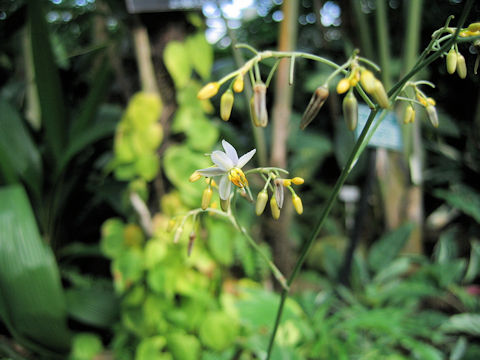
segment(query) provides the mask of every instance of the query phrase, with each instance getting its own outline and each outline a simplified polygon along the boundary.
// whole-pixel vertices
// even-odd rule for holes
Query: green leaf
[[[430,345],[426,343],[409,338],[405,338],[401,340],[403,345],[411,351],[416,359],[427,360],[443,360],[444,357],[441,351]]]
[[[206,346],[214,350],[221,351],[226,350],[234,344],[239,329],[235,320],[228,315],[222,312],[211,312],[206,315],[199,329],[199,336],[202,343]]]
[[[52,251],[41,239],[28,198],[23,188],[19,186],[13,186],[0,189],[0,254],[0,316],[18,342],[36,351],[60,353],[68,353],[70,346],[70,333],[66,323],[66,307],[64,294],[61,285],[59,273]]]
[[[112,266],[112,271],[114,275],[115,283],[114,282],[115,288],[119,293],[123,293],[125,291],[134,283],[138,281],[142,278],[144,267],[144,259],[143,254],[140,250],[136,249],[130,249],[123,253],[118,257],[114,259]]]
[[[165,153],[163,162],[166,176],[180,192],[183,201],[188,205],[194,206],[200,204],[200,201],[205,185],[202,180],[194,183],[190,183],[188,180],[190,176],[195,170],[208,167],[211,165],[210,159],[203,154],[192,151],[186,145],[173,145],[168,148]]]
[[[108,58],[105,54],[102,54],[103,59],[95,74],[92,77],[88,95],[82,104],[78,115],[73,119],[71,128],[70,129],[70,141],[74,141],[77,136],[90,126],[93,119],[95,119],[95,116],[111,85],[112,74]]]
[[[170,41],[165,48],[163,56],[165,65],[175,83],[175,87],[179,89],[184,87],[188,82],[190,78],[192,69],[190,62],[190,55],[186,47],[183,43],[176,41]]]
[[[476,337],[480,336],[480,314],[470,313],[464,313],[451,316],[448,321],[441,326],[441,329],[447,332],[464,333]]]
[[[116,120],[112,121],[104,121],[98,122],[87,128],[82,132],[76,133],[71,139],[62,155],[57,168],[57,174],[61,173],[68,164],[72,158],[91,145],[100,140],[113,135],[117,124]]]
[[[232,265],[233,261],[233,243],[236,233],[231,224],[221,221],[208,221],[208,240],[207,240],[209,248],[211,252],[214,257],[220,264],[228,266]],[[244,241],[242,238],[240,241]]]
[[[97,335],[89,333],[81,333],[74,336],[73,342],[72,351],[69,358],[71,360],[93,360],[103,349],[101,339]]]
[[[217,128],[211,122],[203,116],[202,117],[198,117],[191,122],[191,126],[187,129],[186,133],[187,137],[187,142],[190,147],[196,151],[205,152],[211,151],[217,141],[219,136],[219,132]]]
[[[45,20],[45,16],[42,6],[43,2],[36,0],[29,0],[27,10],[28,30],[31,43],[35,82],[39,100],[41,112],[42,122],[45,132],[46,143],[51,156],[56,160],[60,158],[66,142],[66,129],[67,117],[59,73],[55,63],[48,33],[48,28]]]
[[[164,358],[161,352],[166,345],[166,341],[165,337],[161,336],[156,336],[154,337],[146,338],[141,341],[137,348],[135,356],[135,360],[155,360],[164,359]]]
[[[203,31],[202,31],[188,37],[185,44],[188,51],[188,55],[194,69],[201,77],[205,81],[209,79],[214,58],[213,47],[208,42]]]
[[[11,170],[14,178],[18,177],[24,181],[32,192],[39,198],[42,185],[42,167],[40,154],[35,144],[19,114],[11,105],[4,100],[0,98],[0,168],[4,171]]]
[[[467,270],[463,280],[466,282],[471,282],[476,278],[480,271],[480,242],[478,241],[473,241],[471,244],[471,249],[470,258]]]
[[[92,287],[90,288],[74,288],[66,291],[67,310],[70,316],[78,321],[88,325],[104,328],[112,326],[117,319],[119,308],[118,299],[111,289],[109,290],[98,287]]]
[[[414,223],[406,223],[393,231],[385,235],[372,245],[368,257],[368,261],[371,268],[375,271],[379,271],[389,265],[403,248],[410,235],[410,234],[414,227]]]
[[[474,218],[477,223],[480,223],[480,194],[476,191],[465,185],[461,184],[456,186],[450,190],[439,189],[434,192],[435,196],[446,201],[449,205],[460,210],[466,214]]]
[[[199,342],[195,336],[179,333],[170,335],[167,339],[168,343],[168,347],[173,355],[175,360],[199,360],[201,351],[201,346]]]

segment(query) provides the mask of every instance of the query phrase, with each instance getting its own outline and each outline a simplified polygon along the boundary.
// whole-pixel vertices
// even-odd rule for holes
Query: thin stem
[[[382,68],[382,81],[386,88],[390,88],[391,84],[390,58],[389,47],[389,31],[387,21],[387,15],[386,0],[377,0],[376,3],[377,9],[375,13],[376,17],[376,28],[377,32],[379,49],[378,48],[381,70]]]

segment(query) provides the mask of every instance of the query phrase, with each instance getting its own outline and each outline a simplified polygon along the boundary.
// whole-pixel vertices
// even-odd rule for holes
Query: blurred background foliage
[[[204,183],[187,181],[193,170],[211,165],[207,154],[224,138],[243,153],[259,144],[252,131],[246,97],[237,95],[230,122],[219,120],[219,96],[200,102],[195,95],[202,85],[235,69],[244,55],[231,46],[242,41],[262,50],[278,48],[280,23],[285,17],[281,0],[203,2],[201,9],[135,14],[128,13],[125,2],[108,0],[1,0],[0,11],[0,359],[230,359],[263,359],[279,299],[266,264],[229,222],[213,214],[203,214],[182,223],[181,231],[167,231],[170,220],[182,221],[184,214],[200,205]],[[437,84],[429,94],[437,100],[441,126],[435,130],[419,115],[417,122],[422,134],[421,212],[415,222],[403,220],[391,227],[386,216],[389,198],[382,193],[382,179],[376,171],[380,155],[370,148],[358,163],[311,252],[288,301],[277,336],[273,359],[479,359],[480,316],[478,274],[480,270],[480,202],[479,181],[480,93],[473,67],[477,49],[464,45],[459,48],[467,59],[468,73],[466,80],[447,75],[443,61],[436,62],[420,76]],[[459,15],[463,1],[337,1],[303,0],[298,2],[296,49],[321,55],[340,63],[356,48],[380,64],[379,32],[375,30],[376,14],[383,3],[388,19],[390,77],[397,80],[405,70],[405,43],[427,44],[433,31],[442,26],[448,15]],[[298,130],[299,120],[312,92],[328,75],[323,66],[297,59],[288,141],[288,171],[307,180],[301,190],[305,214],[287,221],[293,259],[321,209],[352,146],[353,136],[344,129],[339,99],[332,90],[327,106],[305,132]],[[250,203],[239,206],[239,219],[274,262],[280,260],[268,220],[254,216]],[[419,3],[419,31],[414,39],[404,40],[412,3]],[[420,225],[420,251],[410,252],[406,246]],[[476,4],[466,23],[480,20],[480,6]],[[269,148],[272,138],[270,126],[261,135]],[[269,90],[269,108],[276,95],[273,85]],[[401,171],[409,175],[411,164],[406,160]],[[192,241],[196,238],[191,255],[186,255]]]

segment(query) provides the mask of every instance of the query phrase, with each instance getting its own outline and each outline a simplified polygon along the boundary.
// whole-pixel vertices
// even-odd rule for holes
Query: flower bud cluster
[[[458,75],[461,79],[465,79],[467,75],[467,71],[466,62],[464,56],[453,46],[448,53],[446,57],[446,68],[448,73],[452,75],[456,71]]]

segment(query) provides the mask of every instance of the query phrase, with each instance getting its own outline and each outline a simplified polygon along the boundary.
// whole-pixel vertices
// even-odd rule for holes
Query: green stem
[[[365,125],[346,163],[316,224],[313,232],[309,239],[305,244],[299,256],[294,268],[287,281],[288,289],[298,274],[303,264],[310,249],[318,235],[334,203],[356,160],[360,155],[370,128],[378,111],[378,107],[372,109]],[[418,72],[442,55],[442,51],[438,51],[422,62],[418,64],[393,87],[389,92],[390,99],[394,100],[403,87],[406,82]],[[288,296],[288,290],[284,289],[281,294],[280,302],[268,347],[266,360],[270,359],[276,334],[281,320],[285,301]],[[473,0],[468,0],[460,17],[457,30],[451,40],[442,46],[442,50],[447,48],[453,44],[458,36],[459,28],[462,27],[466,17],[473,5]]]
[[[386,0],[377,0],[376,3],[377,8],[375,13],[376,15],[376,30],[378,38],[379,54],[380,66],[382,70],[382,81],[385,87],[386,88],[390,88],[391,84],[390,58],[389,47],[389,31],[387,21],[387,17]]]

